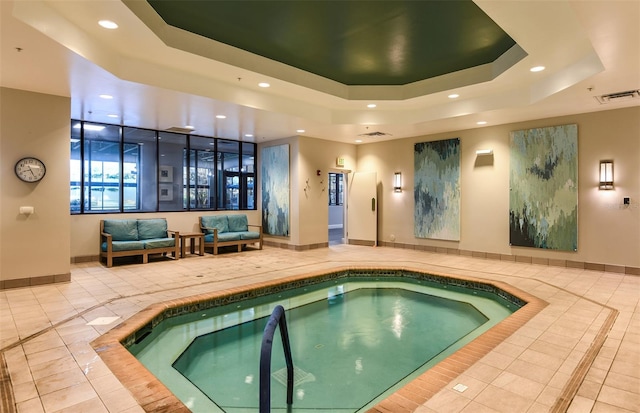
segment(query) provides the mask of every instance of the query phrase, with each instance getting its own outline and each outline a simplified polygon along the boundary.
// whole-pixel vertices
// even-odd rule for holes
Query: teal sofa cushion
[[[161,248],[174,247],[175,245],[175,238],[158,238],[154,239],[143,240],[144,248],[147,249]]]
[[[218,241],[222,242],[227,241],[233,241],[242,239],[242,234],[240,233],[230,232],[227,232],[223,233],[218,233]],[[207,243],[212,243],[214,240],[214,235],[212,234],[206,234],[204,237],[204,241]]]
[[[140,250],[144,249],[144,243],[141,241],[112,241],[112,251],[116,252],[121,251]],[[107,252],[107,242],[102,242],[101,247],[102,251]]]
[[[241,233],[237,232],[227,232],[223,233],[218,233],[218,240],[222,242],[227,241],[233,241],[240,240],[241,238]]]
[[[248,230],[248,223],[247,216],[243,214],[236,215],[227,215],[228,221],[229,232],[240,232]]]
[[[205,233],[209,234],[213,234],[213,228],[217,228],[219,233],[229,232],[228,220],[226,215],[213,215],[209,216],[201,216],[201,223],[204,228],[206,226]]]
[[[166,219],[161,218],[159,219],[140,219],[137,221],[138,229],[138,235],[140,240],[146,240],[160,238],[167,238],[167,223]]]
[[[122,219],[104,220],[104,232],[111,235],[113,241],[138,241],[138,229],[137,220],[133,219],[132,220]]]
[[[246,231],[241,233],[241,239],[259,239],[260,237],[260,233],[253,231]]]

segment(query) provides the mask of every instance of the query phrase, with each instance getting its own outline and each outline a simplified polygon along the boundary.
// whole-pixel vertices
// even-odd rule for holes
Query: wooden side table
[[[184,258],[185,254],[186,244],[186,240],[189,239],[190,254],[195,254],[195,244],[197,239],[199,248],[198,255],[203,256],[204,254],[204,233],[179,233],[180,242],[180,257]]]

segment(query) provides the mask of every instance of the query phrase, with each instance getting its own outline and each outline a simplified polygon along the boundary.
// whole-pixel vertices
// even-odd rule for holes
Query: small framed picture
[[[164,165],[159,167],[159,181],[162,182],[173,182],[173,167]]]
[[[173,199],[173,189],[172,185],[160,185],[159,188],[159,201],[172,201]]]

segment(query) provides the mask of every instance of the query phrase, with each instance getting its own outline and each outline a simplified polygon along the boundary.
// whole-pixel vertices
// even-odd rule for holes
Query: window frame
[[[79,191],[79,200],[70,198],[70,215],[166,212],[211,211],[230,210],[219,206],[219,196],[227,192],[226,183],[223,178],[224,167],[221,174],[217,167],[219,153],[217,144],[221,141],[237,143],[238,169],[238,204],[233,210],[252,211],[257,210],[256,178],[255,167],[257,160],[257,143],[187,134],[174,134],[185,138],[184,143],[180,149],[182,162],[180,175],[179,182],[177,177],[172,178],[171,182],[160,182],[161,150],[161,134],[166,134],[166,131],[71,119],[72,132],[70,138],[70,191]],[[88,138],[96,142],[103,142],[98,138],[88,137],[86,133],[86,125],[91,125],[118,128],[118,167],[119,173],[118,182],[107,186],[117,186],[119,192],[117,208],[94,210],[86,203],[91,201],[90,194],[85,193],[87,188],[91,188],[91,178],[85,175],[92,167],[86,162],[94,162],[91,154],[86,154],[91,148],[87,143]],[[131,183],[125,182],[124,171],[127,157],[124,150],[131,150],[130,145],[135,145],[134,139],[125,136],[125,128],[129,133],[139,130],[153,133],[153,142],[155,149],[145,155],[146,162],[155,162],[155,193],[149,192],[155,199],[142,201],[143,174],[141,169],[143,154],[143,144],[138,143],[135,165],[136,176],[135,189],[135,208],[125,207],[125,188],[131,187]],[[198,183],[199,153],[212,152],[213,165],[204,167],[213,174],[205,186]],[[172,206],[167,209],[161,209],[161,184],[165,189],[169,184],[175,188],[172,192],[174,198],[177,192],[181,192],[180,208]],[[201,186],[209,188],[209,207],[204,207],[198,201],[198,190]],[[213,151],[204,149],[195,144],[192,150],[191,142],[203,138],[212,140]],[[195,168],[195,197],[191,200],[191,184],[189,175],[191,168]],[[250,159],[251,171],[245,171],[245,159]],[[76,176],[79,162],[80,181],[72,181],[71,177]],[[253,180],[252,188],[246,183],[250,176]],[[76,124],[80,125],[78,135],[73,130]],[[143,207],[148,203],[150,208]],[[105,141],[113,143],[113,139]],[[78,138],[80,142],[75,147]],[[104,163],[108,160],[98,160]]]

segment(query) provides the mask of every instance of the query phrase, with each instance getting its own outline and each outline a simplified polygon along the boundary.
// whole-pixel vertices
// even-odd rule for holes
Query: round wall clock
[[[38,182],[45,176],[46,170],[44,163],[40,160],[36,158],[32,157],[25,157],[17,162],[15,165],[15,172],[18,178],[25,182]]]

